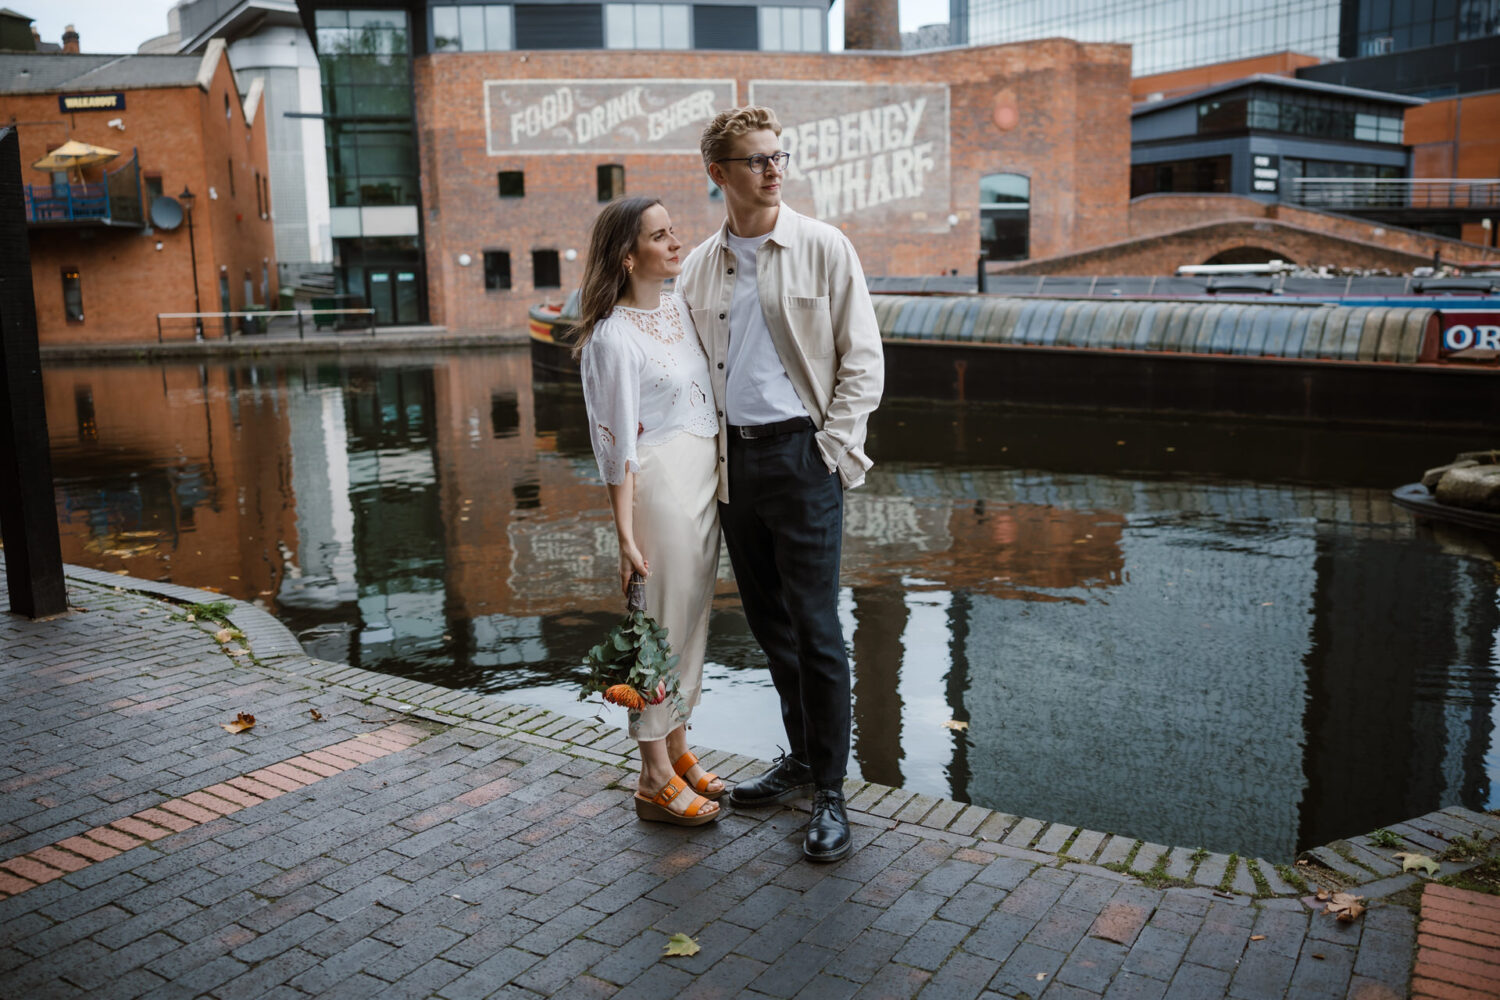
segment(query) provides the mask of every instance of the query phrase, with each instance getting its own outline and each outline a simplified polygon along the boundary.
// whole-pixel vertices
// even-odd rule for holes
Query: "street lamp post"
[[[201,304],[198,281],[192,212],[195,196],[186,185],[179,198],[183,205],[186,218],[190,247],[195,309],[195,341],[205,340],[201,314]]]

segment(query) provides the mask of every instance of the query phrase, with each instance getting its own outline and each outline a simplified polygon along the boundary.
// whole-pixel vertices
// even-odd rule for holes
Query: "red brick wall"
[[[1293,76],[1298,68],[1322,63],[1319,57],[1288,51],[1267,55],[1156,74],[1134,77],[1131,82],[1131,98],[1135,101],[1165,99],[1258,74]]]
[[[936,233],[849,222],[844,226],[870,274],[972,273],[979,248],[977,209],[979,177],[990,172],[1015,172],[1031,177],[1031,255],[1052,256],[1118,238],[1127,231],[1129,143],[1129,47],[1052,41],[906,55],[846,53],[810,54],[603,51],[455,53],[418,58],[415,69],[431,320],[455,330],[521,334],[528,306],[577,287],[590,226],[597,212],[595,166],[611,161],[625,164],[627,193],[660,195],[688,246],[705,239],[723,220],[722,202],[711,201],[698,156],[529,155],[491,158],[486,152],[483,82],[500,79],[735,78],[742,103],[751,79],[945,83],[950,87],[950,206],[958,225]],[[536,290],[532,283],[530,251],[534,248],[576,249],[578,260],[562,263],[562,290]],[[513,287],[507,291],[485,292],[481,252],[491,248],[511,251]],[[507,168],[525,171],[526,197],[502,201],[496,195],[496,173]],[[457,265],[462,252],[474,259],[468,268]]]
[[[256,216],[252,171],[267,172],[263,107],[248,132],[227,61],[221,61],[209,94],[194,86],[126,91],[125,111],[59,114],[57,95],[0,95],[0,121],[17,121],[25,182],[48,185],[50,177],[29,165],[70,138],[122,151],[122,161],[138,148],[142,173],[160,173],[164,192],[175,197],[187,185],[198,196],[193,219],[202,310],[218,310],[218,266],[230,268],[232,303],[243,306],[243,270],[252,267],[258,302],[261,261],[269,260],[271,295],[275,295],[276,272],[271,221]],[[148,234],[141,229],[70,226],[31,228],[30,249],[40,340],[44,344],[115,342],[155,340],[157,312],[193,312],[194,301],[186,226]],[[62,268],[79,269],[85,322],[70,325],[64,316]],[[228,197],[227,159],[234,154],[238,170],[235,197]],[[229,94],[232,116],[226,128],[222,96]],[[107,121],[123,118],[125,131],[108,128]],[[99,170],[85,170],[86,180],[97,180]],[[218,200],[209,198],[210,186],[217,190]]]
[[[1400,273],[1432,262],[1432,248],[1441,248],[1445,261],[1471,261],[1484,259],[1482,249],[1453,241],[1433,240],[1426,252],[1420,252],[1421,244],[1406,240],[1382,243],[1378,228],[1366,234],[1371,240],[1302,226],[1274,219],[1233,219],[1188,226],[1174,231],[1157,233],[1046,260],[1029,261],[993,270],[997,273],[1075,275],[1171,275],[1181,265],[1203,264],[1223,251],[1246,247],[1261,248],[1290,263],[1340,268],[1387,269]]]
[[[1405,116],[1405,140],[1413,150],[1413,177],[1444,178],[1500,178],[1500,91],[1432,101],[1424,105],[1407,109]],[[1500,211],[1493,222],[1496,229],[1487,234],[1478,223],[1465,223],[1462,234],[1464,240],[1477,243],[1495,239],[1500,230]]]

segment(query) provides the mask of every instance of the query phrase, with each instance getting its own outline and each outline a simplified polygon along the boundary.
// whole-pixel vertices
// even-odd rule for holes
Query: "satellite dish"
[[[155,198],[152,202],[150,208],[150,218],[153,226],[159,229],[170,231],[181,225],[184,217],[183,209],[175,198],[163,195]]]

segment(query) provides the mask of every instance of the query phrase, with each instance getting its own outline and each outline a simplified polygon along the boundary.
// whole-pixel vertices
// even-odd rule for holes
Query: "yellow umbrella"
[[[120,155],[118,151],[74,140],[70,140],[32,164],[35,169],[54,171],[106,162]]]

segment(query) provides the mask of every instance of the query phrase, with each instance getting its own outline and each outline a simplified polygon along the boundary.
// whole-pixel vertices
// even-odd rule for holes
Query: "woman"
[[[681,698],[689,713],[699,700],[704,650],[718,559],[716,418],[706,358],[682,297],[662,291],[664,282],[680,273],[679,244],[666,209],[656,199],[628,198],[606,205],[593,228],[581,289],[579,356],[594,452],[607,487],[620,550],[619,573],[623,592],[633,572],[646,578],[647,609],[666,630],[678,662]],[[686,722],[668,701],[629,713],[629,733],[640,745],[641,771],[634,807],[641,818],[691,827],[718,820],[723,781],[703,769],[686,745]]]

